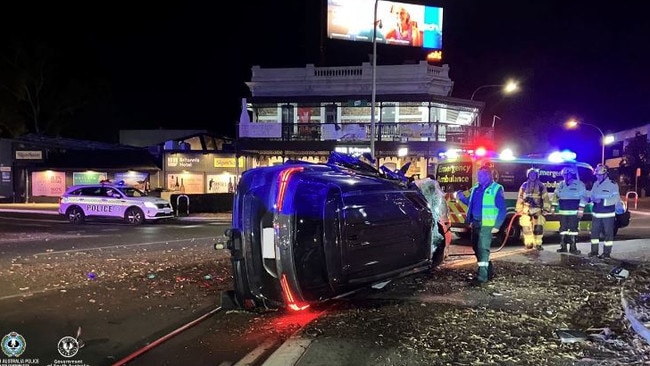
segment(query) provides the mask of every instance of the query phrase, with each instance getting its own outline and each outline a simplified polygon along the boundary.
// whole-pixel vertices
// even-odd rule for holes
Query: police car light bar
[[[569,150],[564,150],[562,151],[556,151],[549,154],[548,159],[550,162],[559,163],[570,161],[575,161],[577,156],[576,153]]]

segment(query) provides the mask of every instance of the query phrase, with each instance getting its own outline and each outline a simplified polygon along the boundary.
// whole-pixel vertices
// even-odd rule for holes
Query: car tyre
[[[144,223],[145,219],[144,218],[144,214],[141,209],[134,207],[130,207],[125,213],[125,221],[130,224],[133,225],[139,225],[143,223]]]
[[[85,221],[85,215],[83,211],[80,207],[76,206],[72,206],[66,211],[66,215],[68,219],[69,222],[73,224],[83,224]]]

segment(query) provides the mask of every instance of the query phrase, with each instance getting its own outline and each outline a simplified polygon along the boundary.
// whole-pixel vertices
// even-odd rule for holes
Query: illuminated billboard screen
[[[376,20],[377,42],[392,45],[419,47],[436,50],[442,50],[442,32],[443,8],[380,0],[377,3],[377,16]],[[332,39],[369,42],[373,41],[374,0],[328,0],[327,30],[328,38]]]

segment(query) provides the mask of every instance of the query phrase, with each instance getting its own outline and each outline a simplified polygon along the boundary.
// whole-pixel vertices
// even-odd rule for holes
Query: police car
[[[61,196],[59,206],[59,214],[64,215],[70,223],[81,224],[88,218],[94,217],[99,218],[119,218],[132,225],[138,225],[150,221],[173,218],[174,214],[170,202],[161,198],[149,196],[144,192],[134,187],[125,185],[121,182],[114,184],[107,182],[102,182],[98,184],[72,186]]]

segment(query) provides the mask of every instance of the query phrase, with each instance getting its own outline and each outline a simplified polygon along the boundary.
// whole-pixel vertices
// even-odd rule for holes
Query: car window
[[[72,190],[69,192],[68,191],[68,195],[81,195],[83,194],[83,190],[79,188]]]
[[[147,194],[133,187],[125,187],[121,189],[123,193],[123,194],[129,197],[142,197],[147,196]]]
[[[472,185],[472,162],[455,162],[453,163],[444,163],[438,164],[437,169],[436,178],[444,192],[454,192],[458,190],[468,190]]]
[[[80,194],[86,196],[104,196],[101,187],[84,187],[80,189]]]

